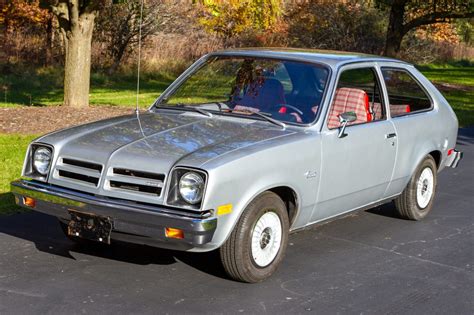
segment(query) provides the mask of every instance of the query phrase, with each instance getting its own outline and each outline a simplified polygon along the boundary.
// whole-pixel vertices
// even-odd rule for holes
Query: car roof
[[[408,63],[396,59],[367,54],[351,52],[324,50],[310,49],[286,48],[239,48],[235,49],[224,50],[211,53],[210,56],[214,55],[219,56],[223,55],[228,56],[242,56],[268,58],[286,59],[290,59],[308,62],[316,62],[328,64],[329,66],[338,67],[344,64],[357,62],[370,61],[374,62],[379,61],[389,62]]]

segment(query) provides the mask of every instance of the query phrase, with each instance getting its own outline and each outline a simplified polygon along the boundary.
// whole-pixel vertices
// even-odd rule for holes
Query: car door
[[[393,124],[387,118],[384,99],[381,88],[380,71],[373,62],[343,67],[339,72],[337,80],[337,87],[333,93],[332,97],[321,132],[322,142],[322,158],[321,177],[316,206],[312,215],[313,222],[328,218],[377,201],[382,199],[391,179],[396,155],[397,140]],[[340,127],[338,117],[343,111],[355,111],[357,115],[357,120],[345,128],[345,136],[338,137]]]

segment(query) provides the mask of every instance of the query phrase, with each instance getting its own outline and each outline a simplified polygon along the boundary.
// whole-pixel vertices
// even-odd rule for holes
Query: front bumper
[[[18,180],[11,183],[11,191],[15,196],[16,203],[20,206],[54,216],[64,222],[68,222],[70,218],[69,210],[73,210],[112,218],[113,224],[112,239],[165,248],[180,250],[195,250],[210,242],[217,226],[217,218],[207,218],[197,213],[182,212],[178,210],[159,206],[140,204],[123,200],[110,199],[105,197],[96,196],[34,181],[24,180]],[[165,227],[177,228],[184,231],[184,239],[175,239],[167,238],[165,234]],[[24,202],[24,197],[29,197],[35,199],[35,207],[28,207]]]
[[[447,160],[446,162],[446,166],[453,168],[456,168],[463,157],[463,152],[455,150],[453,150],[453,152],[449,155]]]

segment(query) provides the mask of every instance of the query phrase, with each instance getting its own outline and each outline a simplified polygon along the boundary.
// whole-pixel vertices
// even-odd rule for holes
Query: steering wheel
[[[294,106],[289,104],[278,104],[271,107],[273,108],[277,108],[279,109],[283,107],[288,108],[292,110],[300,115],[304,115],[304,114],[301,110]]]

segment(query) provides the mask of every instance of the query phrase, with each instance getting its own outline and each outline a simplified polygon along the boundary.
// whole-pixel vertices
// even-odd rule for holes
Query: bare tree
[[[140,37],[140,0],[123,0],[122,3],[112,6],[107,7],[102,13],[97,22],[97,28],[100,33],[98,36],[103,38],[107,45],[107,51],[112,59],[112,64],[109,69],[109,73],[115,72],[124,58],[125,54],[136,46]],[[172,17],[167,11],[171,5],[159,0],[148,0],[144,5],[141,29],[141,39],[143,42],[146,38],[155,33]]]

